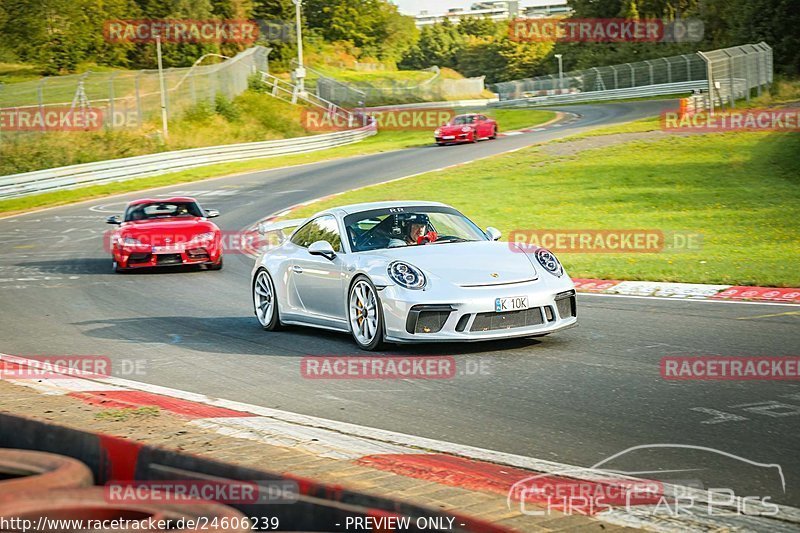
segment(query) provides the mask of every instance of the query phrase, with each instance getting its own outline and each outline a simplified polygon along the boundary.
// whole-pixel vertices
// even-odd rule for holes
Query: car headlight
[[[465,126],[463,127],[462,127],[461,131],[466,133],[471,131],[471,128],[466,126]]]
[[[539,248],[534,253],[535,256],[540,265],[548,272],[557,277],[560,277],[565,273],[562,266],[554,254],[548,250],[543,248]]]
[[[214,232],[208,232],[196,235],[192,238],[193,243],[194,242],[201,242],[213,240],[215,236]]]
[[[404,288],[416,290],[423,289],[426,284],[426,279],[422,271],[413,265],[400,261],[396,261],[388,264],[388,274],[391,279]]]
[[[118,241],[119,245],[124,246],[141,246],[144,244],[143,243],[136,239],[131,237],[121,237]]]
[[[437,128],[434,133],[437,137],[438,136],[441,134],[441,129]]]

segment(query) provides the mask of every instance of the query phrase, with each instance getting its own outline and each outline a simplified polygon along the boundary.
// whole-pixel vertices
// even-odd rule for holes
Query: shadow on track
[[[297,357],[312,356],[407,356],[460,355],[508,351],[532,348],[547,342],[541,339],[526,338],[489,342],[459,343],[444,343],[388,345],[380,352],[367,352],[359,350],[349,334],[293,326],[282,332],[264,332],[254,317],[247,316],[239,317],[160,316],[119,319],[106,319],[78,322],[71,325],[84,327],[84,335],[95,338],[129,342],[138,344],[173,345],[180,348],[212,353]]]

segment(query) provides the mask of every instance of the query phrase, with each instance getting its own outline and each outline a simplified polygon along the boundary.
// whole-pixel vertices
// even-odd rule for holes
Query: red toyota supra
[[[497,122],[493,119],[481,114],[465,114],[455,116],[451,121],[435,130],[434,135],[436,143],[440,146],[450,143],[455,143],[468,142],[472,143],[476,142],[480,139],[496,139],[499,130]]]
[[[119,272],[141,268],[186,265],[206,265],[209,269],[218,270],[223,266],[221,229],[207,219],[219,216],[219,212],[211,209],[203,209],[193,197],[175,197],[166,199],[143,199],[130,202],[127,206],[122,220],[117,216],[108,217],[107,223],[120,226],[110,235],[110,246],[115,271]]]

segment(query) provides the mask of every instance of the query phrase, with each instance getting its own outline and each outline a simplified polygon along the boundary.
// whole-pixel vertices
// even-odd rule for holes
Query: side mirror
[[[333,260],[336,256],[336,254],[332,247],[330,243],[326,241],[321,240],[313,243],[308,247],[309,254],[314,255],[322,256],[329,260]]]
[[[485,231],[486,235],[492,240],[495,241],[499,240],[502,234],[499,230],[493,227],[487,227]]]
[[[109,224],[120,225],[121,223],[119,216],[115,215],[111,216],[110,216],[106,219],[106,223]]]
[[[220,212],[218,210],[214,209],[207,209],[205,210],[206,216],[206,218],[214,218],[220,216]]]

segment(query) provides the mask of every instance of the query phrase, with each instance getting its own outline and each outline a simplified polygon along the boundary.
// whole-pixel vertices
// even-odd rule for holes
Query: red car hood
[[[152,245],[161,245],[180,242],[187,242],[199,234],[210,232],[219,233],[219,228],[214,224],[202,218],[195,217],[193,218],[177,218],[126,222],[121,228],[119,235],[123,237],[132,237]]]
[[[462,133],[462,128],[468,127],[472,130],[472,126],[466,125],[444,125],[439,128],[442,134],[455,134]]]

